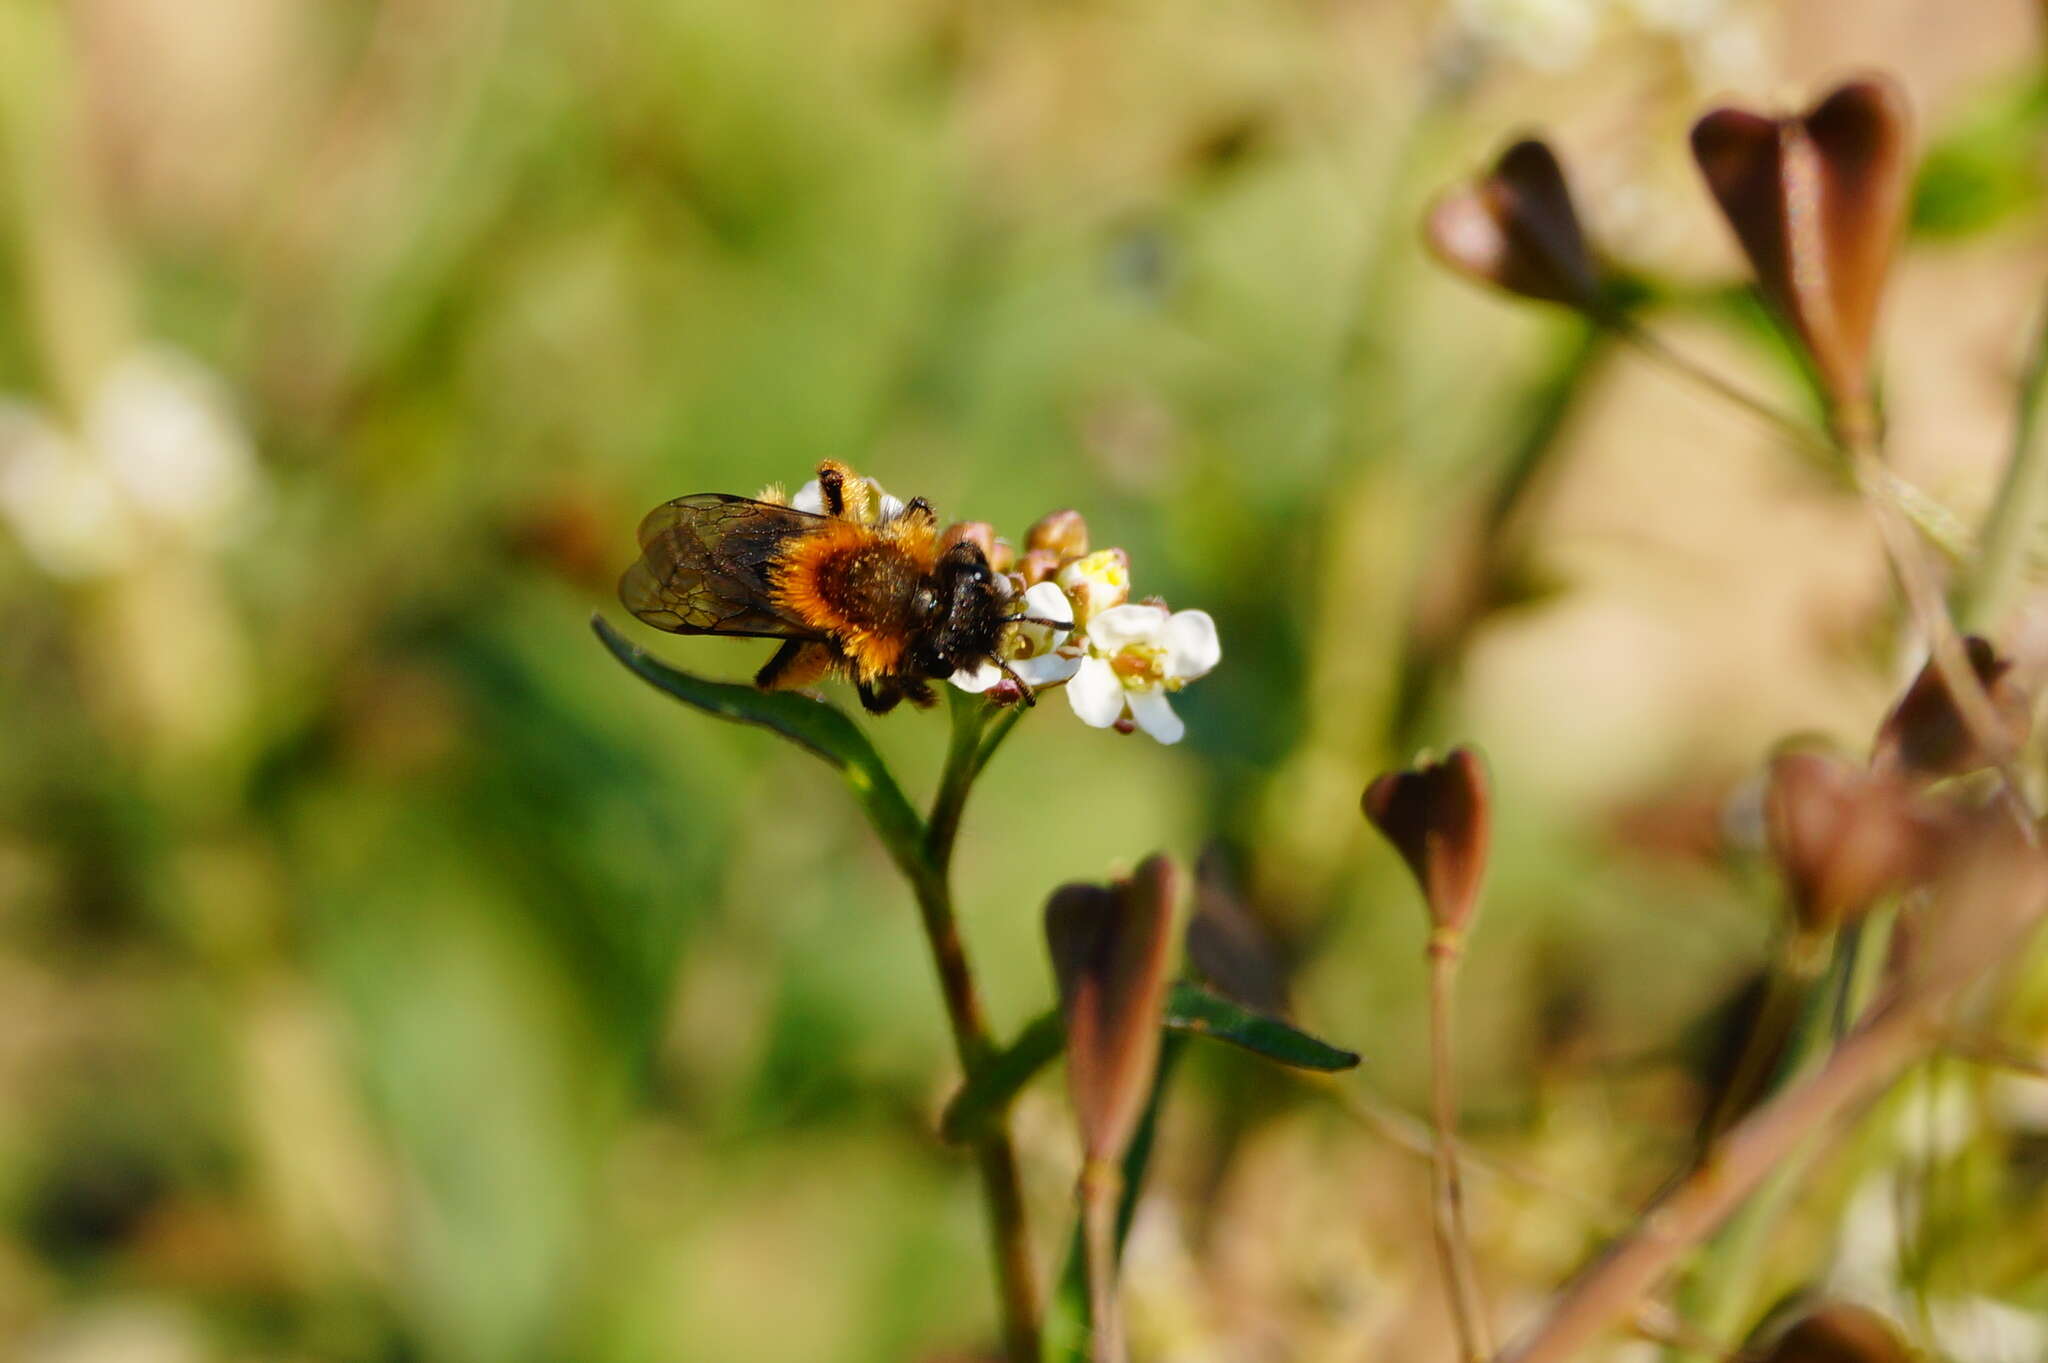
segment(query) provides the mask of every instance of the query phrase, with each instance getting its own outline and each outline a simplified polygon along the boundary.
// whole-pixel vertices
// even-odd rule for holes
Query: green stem
[[[1120,1238],[1118,1228],[1122,1178],[1120,1168],[1111,1162],[1084,1166],[1079,1183],[1083,1256],[1085,1261],[1091,1338],[1091,1363],[1125,1363],[1128,1355],[1116,1288]]]
[[[922,838],[909,846],[884,836],[913,889],[940,984],[957,1053],[965,1076],[971,1079],[996,1051],[959,931],[950,885],[950,865],[962,813],[974,780],[993,750],[984,740],[988,706],[979,696],[952,696],[953,727],[946,762]],[[1040,1355],[1039,1294],[1017,1161],[1004,1113],[994,1113],[976,1128],[975,1151],[990,1217],[990,1232],[1004,1321],[1005,1356],[1009,1363],[1036,1363]]]
[[[2043,394],[2048,391],[2048,306],[2044,306],[2040,323],[2019,388],[2012,447],[1999,491],[1980,534],[1982,547],[1975,570],[1959,597],[1959,612],[1969,628],[1980,632],[1994,627],[2008,613],[2026,579],[2029,548],[2048,516],[2048,439],[2041,438],[2040,421]]]
[[[1681,1315],[1703,1338],[1717,1341],[1740,1339],[1751,1316],[1770,1238],[1789,1205],[1822,1134],[1814,1133],[1795,1147],[1733,1216],[1706,1249],[1682,1295]],[[1782,1084],[1835,1044],[1836,993],[1851,986],[1859,954],[1855,943],[1844,938],[1820,988],[1799,987],[1793,998],[1804,998],[1795,1030],[1776,1071]],[[1813,981],[1815,972],[1800,959],[1801,947],[1793,946],[1778,972],[1791,984]],[[1686,1363],[1710,1363],[1711,1354],[1691,1350],[1677,1356]],[[1719,1155],[1719,1139],[1705,1155],[1708,1169]]]
[[[1428,954],[1430,1010],[1433,1229],[1461,1356],[1468,1363],[1479,1363],[1494,1353],[1486,1313],[1473,1262],[1465,1214],[1463,1186],[1457,1151],[1457,1106],[1452,1012],[1460,950],[1455,940],[1444,934],[1433,940]]]

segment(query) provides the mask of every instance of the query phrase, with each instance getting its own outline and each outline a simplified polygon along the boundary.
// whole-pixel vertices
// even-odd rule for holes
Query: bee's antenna
[[[1071,620],[1058,620],[1032,615],[1016,615],[1007,618],[1014,623],[1039,625],[1057,629],[1072,630],[1075,623]]]
[[[1019,688],[1023,704],[1027,707],[1035,706],[1035,698],[1029,685],[1004,661],[996,659],[996,665],[1005,677]]]

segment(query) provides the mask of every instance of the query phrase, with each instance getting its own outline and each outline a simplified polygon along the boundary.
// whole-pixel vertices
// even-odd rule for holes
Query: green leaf
[[[1359,1065],[1361,1057],[1356,1053],[1330,1045],[1278,1019],[1253,1011],[1187,980],[1173,983],[1167,1002],[1166,1023],[1168,1030],[1225,1041],[1290,1067],[1329,1072],[1349,1069]]]
[[[1028,1023],[1015,1041],[980,1064],[945,1107],[939,1122],[940,1135],[949,1142],[962,1143],[972,1141],[985,1122],[1003,1112],[1021,1089],[1043,1068],[1060,1054],[1064,1040],[1062,1021],[1056,1009]]]
[[[657,689],[714,717],[773,730],[839,769],[899,864],[922,870],[923,824],[860,727],[835,706],[794,692],[764,692],[747,685],[709,681],[669,666],[625,639],[600,616],[592,616],[592,629],[622,665]]]
[[[1219,1039],[1290,1067],[1325,1072],[1346,1070],[1360,1064],[1359,1054],[1332,1046],[1278,1019],[1250,1010],[1189,981],[1177,981],[1171,986],[1163,1023],[1168,1033]],[[1012,1043],[983,1062],[948,1102],[938,1123],[942,1138],[955,1143],[971,1141],[982,1123],[1004,1110],[1037,1073],[1060,1055],[1064,1039],[1062,1021],[1056,1008],[1029,1022]]]

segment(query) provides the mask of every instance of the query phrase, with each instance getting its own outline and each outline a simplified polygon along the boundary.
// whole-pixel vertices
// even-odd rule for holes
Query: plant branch
[[[2048,305],[2044,305],[2040,322],[2019,387],[2012,445],[2004,476],[1981,532],[1982,547],[1974,574],[1962,596],[1961,611],[1973,629],[1990,629],[2008,612],[2026,575],[2029,546],[2043,520],[2048,518],[2048,441],[2039,433],[2042,398],[2048,391]]]
[[[1834,425],[1837,439],[1878,528],[1909,611],[1926,642],[1931,660],[1972,740],[1991,757],[2002,779],[2002,798],[2028,842],[2036,841],[2036,815],[2016,763],[2014,744],[1969,660],[1960,634],[1948,612],[1947,603],[1930,570],[1914,530],[1890,493],[1877,447],[1874,416],[1866,409],[1838,411]]]
[[[1567,1363],[1608,1327],[1627,1319],[1689,1249],[1712,1233],[1794,1154],[1827,1137],[1945,1039],[1943,1009],[1959,992],[2016,954],[2026,935],[2037,928],[2048,905],[2048,873],[2037,859],[2019,865],[1999,857],[1965,870],[1961,897],[1917,960],[1914,974],[1873,1007],[1819,1068],[1789,1084],[1742,1121],[1711,1156],[1656,1200],[1636,1228],[1615,1242],[1564,1291],[1536,1327],[1500,1357],[1497,1363]]]
[[[1811,426],[1673,347],[1625,314],[1603,310],[1595,319],[1644,355],[1677,376],[1751,414],[1790,439],[1805,454],[1824,457],[1834,453],[1823,436]]]
[[[1115,1164],[1089,1163],[1082,1171],[1078,1189],[1081,1208],[1082,1240],[1086,1269],[1091,1341],[1091,1363],[1126,1363],[1128,1355],[1116,1285],[1119,1240],[1118,1215],[1121,1199],[1121,1171]]]
[[[922,838],[908,848],[892,842],[891,851],[913,888],[940,985],[956,1050],[965,1076],[971,1079],[996,1051],[958,929],[950,885],[950,864],[962,812],[974,779],[987,757],[982,740],[986,706],[978,696],[951,704],[953,724],[946,762]],[[1041,1349],[1039,1293],[1016,1157],[1003,1113],[993,1113],[975,1129],[975,1150],[990,1218],[990,1230],[1004,1321],[1005,1353],[1009,1363],[1037,1363]]]
[[[1457,1113],[1452,1007],[1460,947],[1452,934],[1440,933],[1433,937],[1429,947],[1432,1122],[1432,1200],[1434,1233],[1462,1358],[1468,1363],[1479,1363],[1493,1354],[1486,1312],[1471,1255],[1457,1148]]]

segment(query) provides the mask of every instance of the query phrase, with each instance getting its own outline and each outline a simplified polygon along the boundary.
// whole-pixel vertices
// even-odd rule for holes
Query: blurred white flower
[[[204,544],[217,544],[251,502],[255,481],[255,462],[249,442],[234,417],[224,388],[211,372],[190,357],[164,348],[133,352],[113,367],[92,400],[85,422],[85,436],[145,517],[176,528]]]
[[[1487,48],[1496,49],[1528,66],[1542,70],[1559,71],[1575,65],[1587,55],[1599,37],[1606,8],[1604,0],[1457,0],[1453,14],[1461,31]]]
[[[1067,646],[1075,616],[1074,608],[1060,588],[1052,582],[1039,582],[1024,592],[1022,614],[1066,622],[1058,627],[1032,623],[1019,623],[1008,632],[1002,657],[1018,680],[1034,691],[1069,680],[1082,665],[1078,649]],[[950,679],[952,686],[971,693],[984,693],[1006,680],[1003,670],[993,662],[984,662],[976,668],[957,671]]]
[[[67,580],[90,579],[117,571],[139,552],[131,512],[106,466],[78,447],[35,408],[13,401],[0,403],[0,514],[34,562],[52,577]]]
[[[1221,659],[1220,644],[1213,620],[1206,612],[1195,610],[1169,613],[1163,606],[1125,603],[1104,611],[1090,620],[1086,630],[1088,653],[1066,688],[1075,715],[1093,727],[1111,727],[1127,717],[1160,743],[1178,742],[1186,730],[1166,696],[1213,669]]]
[[[175,351],[152,349],[134,352],[116,364],[91,398],[80,433],[67,432],[47,412],[23,402],[0,402],[0,517],[43,571],[69,581],[117,574],[151,548],[151,538],[164,535],[201,548],[217,548],[243,521],[257,497],[255,457],[220,384],[201,364]]]

